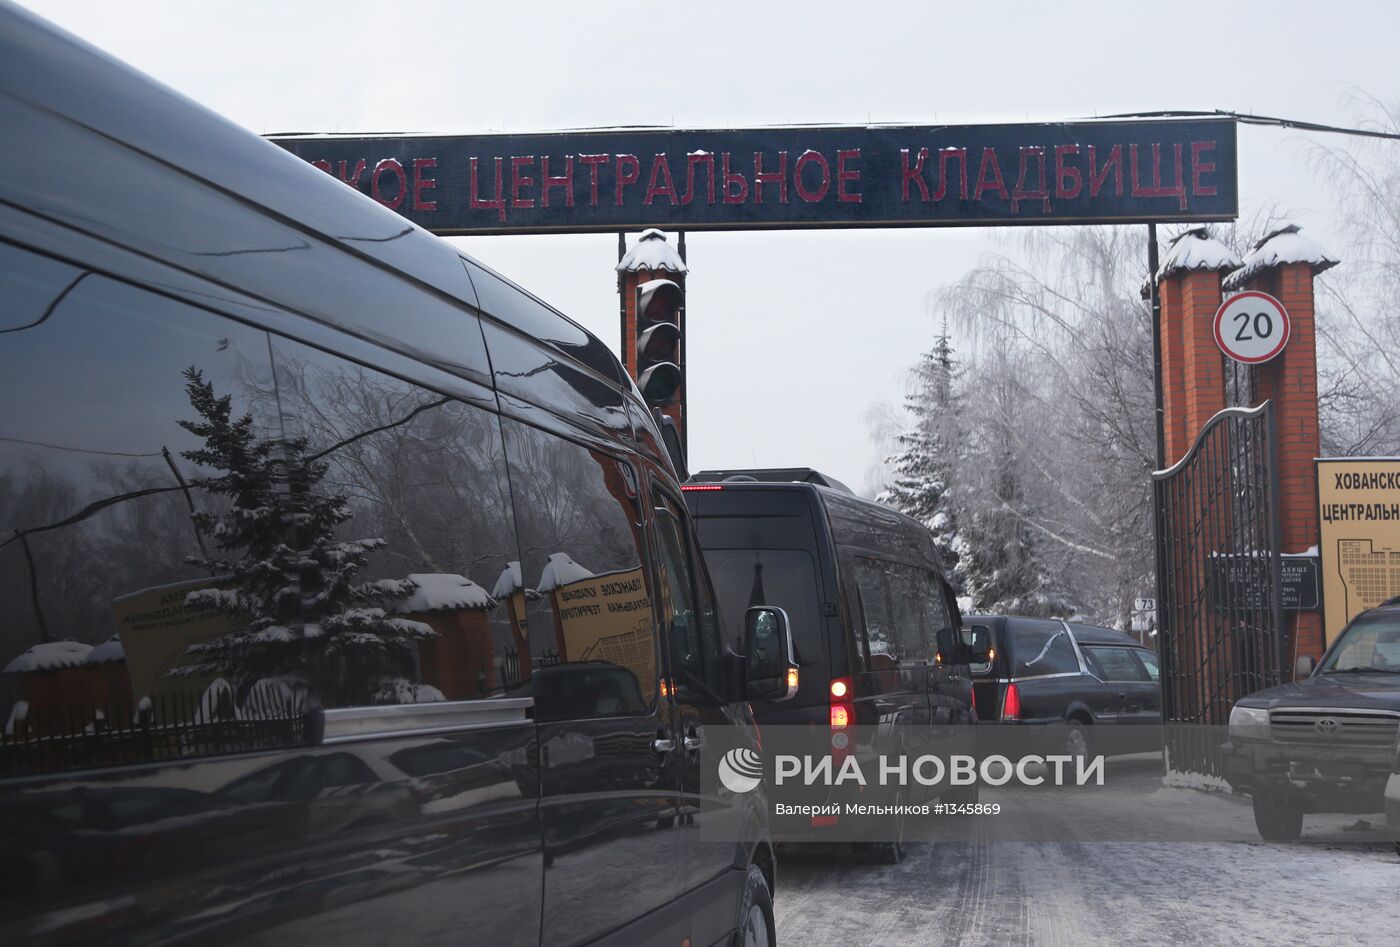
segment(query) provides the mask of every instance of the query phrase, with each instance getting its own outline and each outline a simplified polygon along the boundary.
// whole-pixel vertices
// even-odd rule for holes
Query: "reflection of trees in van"
[[[432,609],[398,608],[399,613],[431,625],[440,635],[419,645],[421,680],[434,685],[451,700],[488,696],[516,683],[528,664],[522,600],[532,593],[505,579],[518,555],[498,422],[492,413],[307,347],[279,340],[275,352],[283,414],[297,424],[312,456],[328,465],[322,483],[326,491],[344,495],[350,516],[337,533],[344,538],[367,535],[383,538],[384,544],[368,552],[362,576],[387,581],[416,576],[449,594],[456,606],[436,597]]]
[[[205,442],[203,447],[183,453],[188,460],[224,473],[206,488],[231,500],[227,513],[196,512],[194,520],[218,552],[198,560],[200,566],[227,578],[216,587],[188,592],[185,604],[239,617],[241,628],[188,648],[195,659],[176,673],[191,675],[217,675],[233,682],[241,698],[261,679],[272,678],[310,685],[332,706],[342,703],[395,703],[416,697],[416,643],[437,634],[425,623],[389,616],[383,608],[413,593],[415,586],[407,580],[355,581],[369,552],[385,545],[381,538],[336,540],[335,529],[352,517],[344,494],[325,492],[321,484],[329,465],[311,455],[304,436],[273,441],[256,436],[252,414],[234,417],[229,395],[219,396],[197,369],[186,370],[188,396],[199,420],[178,422]]]

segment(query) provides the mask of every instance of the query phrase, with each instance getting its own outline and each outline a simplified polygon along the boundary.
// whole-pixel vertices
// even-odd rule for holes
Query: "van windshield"
[[[747,608],[757,605],[768,605],[783,608],[789,616],[797,662],[801,665],[810,665],[822,656],[822,628],[818,606],[820,598],[815,563],[810,553],[802,549],[706,549],[704,555],[719,601],[721,612],[734,628],[743,628],[742,618]]]

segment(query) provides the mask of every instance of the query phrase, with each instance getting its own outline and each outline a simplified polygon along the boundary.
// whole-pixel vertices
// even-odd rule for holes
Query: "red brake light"
[[[680,489],[684,492],[718,491],[723,489],[722,485],[718,484],[683,484]]]
[[[975,718],[977,709],[976,691],[974,686],[970,691],[971,705],[971,709]]]
[[[1018,689],[1016,683],[1009,683],[1006,688],[1002,707],[1001,720],[1006,721],[1012,721],[1019,720],[1021,713],[1021,709]]]
[[[853,723],[854,709],[850,699],[852,689],[851,678],[834,678],[829,683],[830,705],[830,727],[834,730],[845,729]]]

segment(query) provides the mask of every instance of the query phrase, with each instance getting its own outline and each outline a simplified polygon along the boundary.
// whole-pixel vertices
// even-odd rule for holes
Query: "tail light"
[[[832,730],[839,730],[844,729],[852,724],[854,716],[854,707],[850,699],[852,687],[850,678],[833,678],[829,684],[830,702],[830,725]]]
[[[1021,706],[1018,689],[1016,683],[1009,683],[1005,691],[1000,718],[1003,721],[1016,721],[1020,719],[1021,711]]]
[[[971,710],[974,718],[977,716],[977,703],[975,686],[970,689],[970,698]]]

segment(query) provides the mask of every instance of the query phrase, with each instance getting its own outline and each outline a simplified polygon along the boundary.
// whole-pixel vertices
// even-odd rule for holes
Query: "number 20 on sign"
[[[1245,291],[1227,297],[1216,312],[1214,319],[1214,337],[1219,347],[1227,356],[1241,363],[1258,364],[1270,361],[1283,351],[1289,339],[1291,328],[1288,315],[1281,302],[1268,294],[1256,291]]]

